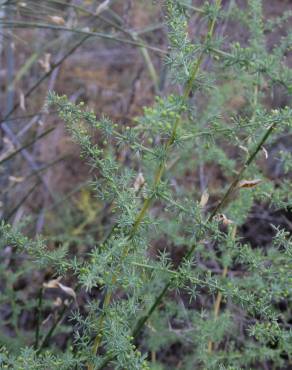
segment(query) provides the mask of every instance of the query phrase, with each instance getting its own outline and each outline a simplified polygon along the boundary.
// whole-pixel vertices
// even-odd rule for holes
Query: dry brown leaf
[[[64,285],[60,283],[59,282],[59,287],[67,294],[71,296],[75,301],[76,299],[76,295],[75,291],[71,288]]]
[[[200,205],[203,209],[205,207],[209,199],[209,194],[207,190],[205,190],[202,195],[200,201]]]
[[[57,307],[61,306],[63,302],[61,298],[59,297],[57,297],[53,303],[54,306]]]
[[[16,183],[21,183],[24,179],[24,177],[9,176],[9,180]]]
[[[239,188],[251,188],[256,186],[262,182],[262,180],[260,179],[256,179],[252,180],[243,180],[239,182],[238,187]]]
[[[239,148],[246,152],[248,155],[249,152],[247,148],[241,145],[240,144]]]
[[[59,288],[59,280],[61,280],[61,277],[60,277],[56,279],[53,279],[49,281],[46,284],[44,281],[43,286],[45,288]]]
[[[53,315],[51,313],[42,321],[41,325],[46,325]]]
[[[21,91],[20,90],[19,97],[20,101],[19,104],[20,108],[24,111],[26,111],[25,100],[25,96],[23,92]]]
[[[263,146],[262,149],[264,153],[266,159],[268,159],[268,152]]]
[[[3,142],[7,148],[4,149],[6,149],[0,156],[0,161],[1,161],[7,157],[10,153],[14,151],[14,146],[12,142],[6,137],[4,137]]]
[[[140,172],[137,176],[134,183],[134,190],[137,192],[144,186],[145,182],[145,180],[142,172]]]
[[[43,287],[46,288],[59,288],[68,295],[70,295],[75,301],[76,299],[76,295],[75,291],[71,288],[60,283],[61,277],[59,277],[59,278],[48,281],[50,282],[44,283],[43,282]]]
[[[234,223],[233,222],[233,221],[229,219],[223,214],[219,214],[216,216],[216,220],[223,223],[223,225],[227,226]]]
[[[39,61],[38,61],[40,65],[44,70],[47,74],[50,71],[51,67],[50,63],[51,55],[50,53],[45,53],[44,57],[43,59],[39,59]]]
[[[157,329],[156,331],[155,327],[152,326],[150,322],[149,322],[145,325],[150,329],[152,330],[150,331],[157,332]]]
[[[14,149],[14,145],[13,144],[8,137],[5,136],[3,140],[3,141],[9,148],[10,149]]]
[[[55,16],[48,16],[49,20],[57,25],[65,25],[66,22],[65,21],[63,17],[54,15]]]
[[[106,0],[103,2],[98,6],[95,14],[98,15],[102,13],[103,11],[107,10],[110,4],[110,0]]]

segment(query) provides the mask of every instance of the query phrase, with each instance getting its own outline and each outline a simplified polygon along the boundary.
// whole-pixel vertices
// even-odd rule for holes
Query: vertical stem
[[[150,76],[153,82],[155,90],[155,93],[158,94],[159,90],[158,77],[154,66],[151,60],[148,50],[143,46],[139,47],[139,48],[143,57]],[[126,34],[130,34],[130,37],[135,41],[142,43],[140,39],[135,33],[129,32],[125,32]]]
[[[35,338],[35,342],[34,346],[35,350],[37,350],[39,345],[39,341],[40,325],[41,311],[42,307],[43,291],[43,287],[41,287],[39,291],[38,303],[36,316],[37,318],[36,327]]]
[[[94,355],[96,354],[98,349],[101,344],[102,340],[102,332],[104,324],[105,316],[104,312],[102,312],[99,318],[98,325],[98,332],[94,340],[94,342],[92,352]],[[109,306],[112,294],[112,292],[108,290],[107,290],[103,304],[104,307],[108,307]],[[94,366],[92,363],[88,363],[87,366],[88,370],[94,370]],[[113,286],[115,284],[117,279],[116,276],[113,276],[112,281]]]
[[[165,148],[166,154],[164,159],[156,171],[154,178],[153,193],[159,184],[161,179],[164,174],[165,170],[165,166],[168,154],[171,146],[175,140],[177,132],[178,127],[180,122],[180,117],[178,117],[175,122],[170,137],[166,143]],[[202,50],[194,64],[191,72],[191,76],[186,85],[184,89],[183,95],[183,99],[187,99],[192,89],[195,80],[197,76],[198,72],[203,60],[204,54]],[[138,227],[141,223],[147,211],[151,204],[153,199],[153,194],[145,200],[141,210],[136,218],[133,228],[135,233]],[[208,31],[205,40],[206,43],[213,36],[216,19],[215,17],[209,22]],[[217,5],[220,6],[221,0],[217,0]],[[131,236],[133,233],[133,229],[130,234]]]
[[[38,356],[40,353],[48,343],[55,330],[59,324],[60,324],[63,319],[67,309],[67,307],[64,303],[64,306],[59,316],[53,324],[51,328],[48,332],[41,344],[36,353]]]
[[[12,30],[7,34],[6,53],[6,96],[6,100],[5,115],[12,109],[14,102],[14,85],[13,81],[14,77],[15,62],[14,57],[13,31]],[[9,172],[11,171],[11,163],[6,163],[4,168],[4,172],[6,176],[2,176],[1,183],[1,187],[5,187],[8,186],[7,180]],[[9,6],[3,9],[4,15],[8,20],[13,21],[13,11]],[[4,194],[3,198],[4,206],[4,214],[6,213],[7,209],[8,194]]]
[[[6,60],[7,78],[7,99],[6,114],[13,108],[14,100],[14,85],[13,81],[14,73],[14,54],[13,37],[11,33],[13,32],[12,30],[8,33],[7,52]],[[13,21],[13,10],[8,7],[6,11],[7,13],[7,17],[9,21]]]
[[[219,291],[217,294],[216,300],[214,306],[214,316],[216,320],[219,316],[220,307],[222,299],[222,292]],[[231,236],[231,237],[234,241],[236,235],[237,227],[234,225],[232,229]],[[228,272],[228,268],[229,267],[225,266],[222,273],[222,278],[226,278]],[[208,353],[212,353],[213,347],[213,343],[214,342],[210,341],[208,343]]]
[[[172,279],[170,279],[165,285],[163,289],[150,308],[146,315],[141,318],[138,322],[134,330],[133,331],[133,337],[136,338],[145,324],[148,320],[152,314],[158,306],[167,292],[171,285],[172,281]]]

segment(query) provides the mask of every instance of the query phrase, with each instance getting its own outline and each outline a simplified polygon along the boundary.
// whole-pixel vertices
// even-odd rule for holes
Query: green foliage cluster
[[[32,265],[39,268],[50,267],[57,277],[75,276],[75,293],[100,289],[100,299],[88,301],[86,307],[78,307],[73,293],[62,288],[69,296],[70,323],[66,326],[71,338],[64,353],[55,348],[51,339],[54,330],[62,329],[63,310],[52,331],[25,337],[17,329],[18,310],[34,308],[40,316],[42,293],[16,309],[20,300],[12,285],[19,275],[8,271],[4,263],[0,263],[0,277],[5,280],[5,288],[1,296],[0,305],[10,304],[15,306],[15,315],[6,320],[16,333],[9,346],[9,335],[0,335],[0,363],[2,368],[29,369],[102,369],[112,365],[116,369],[171,369],[176,365],[164,359],[175,349],[181,369],[228,369],[251,368],[283,368],[292,362],[291,303],[292,297],[292,238],[282,225],[272,224],[274,237],[267,243],[254,245],[240,236],[240,228],[247,220],[255,205],[264,204],[268,210],[291,212],[291,184],[288,174],[292,164],[290,152],[280,149],[275,153],[278,141],[292,133],[292,110],[287,105],[270,111],[265,102],[275,87],[281,86],[287,95],[292,94],[292,73],[283,61],[291,42],[291,33],[283,38],[280,44],[267,51],[264,32],[285,22],[287,17],[264,23],[261,0],[250,0],[245,12],[234,6],[226,15],[218,0],[199,9],[206,24],[205,38],[192,40],[187,29],[191,8],[186,2],[167,0],[165,6],[170,48],[166,61],[170,72],[169,81],[174,84],[172,94],[158,97],[153,105],[145,108],[143,116],[136,119],[131,127],[115,124],[105,117],[97,119],[94,113],[85,109],[83,103],[73,104],[66,97],[51,93],[47,102],[55,108],[93,171],[92,189],[106,211],[108,227],[86,255],[72,257],[66,246],[51,251],[42,240],[31,241],[9,225],[2,224],[0,230],[2,251],[9,246],[30,256],[20,274],[27,274]],[[245,25],[249,33],[249,44],[241,45],[235,41],[226,46],[225,40],[215,35],[216,24],[228,17]],[[213,172],[219,173],[223,185],[207,189],[200,179],[200,171],[203,167],[210,177]],[[282,174],[273,182],[269,177],[264,164],[280,160],[284,158]],[[128,164],[121,162],[119,154],[127,150]],[[238,96],[242,104],[238,110],[233,104],[234,96]],[[187,173],[195,174],[190,185],[186,177]]]

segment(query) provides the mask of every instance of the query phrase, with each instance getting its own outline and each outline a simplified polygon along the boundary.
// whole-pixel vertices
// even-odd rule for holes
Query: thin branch
[[[134,46],[143,47],[148,49],[162,54],[166,54],[166,51],[159,48],[148,45],[143,43],[125,39],[112,35],[98,32],[88,31],[81,29],[76,29],[70,28],[63,26],[54,25],[50,24],[19,21],[10,22],[8,21],[0,21],[0,24],[5,28],[33,28],[48,29],[69,32],[89,36],[99,37],[102,38],[123,43],[129,44]]]
[[[47,130],[35,138],[34,139],[11,153],[4,158],[0,160],[0,165],[1,165],[12,158],[19,153],[24,149],[29,147],[42,138],[46,136],[54,130],[55,129],[54,127]]]
[[[50,195],[53,200],[53,195],[47,183],[43,177],[36,171],[38,171],[38,167],[33,158],[26,149],[23,148],[20,153],[21,153],[24,158],[28,163],[31,168],[37,175],[47,191]],[[22,145],[20,141],[9,126],[4,122],[3,124],[2,122],[2,128],[4,132],[14,145],[21,147]]]
[[[54,323],[51,328],[46,335],[40,346],[36,352],[37,355],[39,355],[44,348],[45,348],[48,343],[50,339],[54,333],[57,327],[62,321],[66,312],[67,308],[67,307],[64,303],[64,306],[61,312],[60,313],[58,318]]]
[[[220,307],[222,299],[222,293],[220,290],[217,294],[216,300],[214,306],[214,316],[215,320],[217,320],[219,316]],[[236,236],[236,233],[237,229],[236,225],[233,225],[232,227],[231,236],[232,240],[234,240]],[[212,353],[213,347],[213,343],[211,339],[208,343],[208,352],[211,353]],[[224,266],[222,274],[222,278],[225,278],[227,275],[228,271],[228,267],[226,266]]]
[[[38,186],[40,183],[40,181],[38,181],[24,196],[18,203],[10,212],[5,218],[5,221],[8,222],[11,218],[18,210],[24,203],[27,199],[34,191]]]
[[[90,36],[87,36],[83,38],[70,49],[69,50],[58,62],[52,65],[50,70],[46,73],[32,86],[29,89],[24,95],[25,98],[27,98],[37,89],[39,85],[51,75],[55,69],[59,67],[64,61],[78,49],[86,40],[90,38]],[[1,121],[0,119],[0,125],[8,119],[16,110],[19,107],[20,103],[16,103],[12,109],[5,116]]]
[[[36,325],[35,338],[35,342],[34,346],[35,350],[38,350],[39,344],[40,325],[41,324],[40,320],[41,316],[42,305],[43,295],[43,287],[41,287],[39,291],[38,302],[37,310],[36,315],[36,321],[37,319]]]

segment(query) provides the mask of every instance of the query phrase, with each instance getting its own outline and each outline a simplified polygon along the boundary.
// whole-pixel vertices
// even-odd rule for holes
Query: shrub
[[[2,223],[0,240],[3,246],[13,246],[29,255],[39,266],[54,269],[56,277],[41,288],[38,296],[27,305],[36,309],[37,321],[35,337],[19,338],[19,346],[3,347],[0,362],[4,368],[43,369],[57,367],[61,369],[101,369],[111,365],[116,369],[206,368],[210,369],[267,368],[283,368],[291,363],[292,341],[289,306],[291,302],[292,241],[288,229],[276,220],[263,220],[270,229],[270,238],[258,235],[255,243],[244,237],[243,227],[255,208],[265,207],[269,214],[279,210],[291,212],[289,173],[284,168],[274,182],[269,176],[268,165],[277,161],[283,150],[277,143],[284,137],[291,134],[291,109],[286,106],[271,110],[265,102],[275,87],[281,86],[289,95],[292,91],[291,70],[283,63],[292,35],[285,36],[278,45],[268,51],[265,45],[265,32],[286,20],[286,15],[272,22],[264,22],[260,0],[251,0],[244,12],[235,6],[227,13],[223,11],[219,0],[205,5],[199,10],[206,24],[205,35],[202,40],[192,40],[188,32],[188,22],[191,6],[182,2],[167,0],[165,6],[170,48],[166,58],[172,90],[169,95],[157,97],[153,106],[144,108],[144,115],[128,126],[113,123],[108,117],[96,118],[94,113],[85,109],[83,103],[75,105],[64,96],[51,93],[47,102],[56,109],[93,171],[92,187],[96,196],[104,204],[107,226],[88,254],[74,257],[64,248],[49,251],[41,240],[31,241],[9,226]],[[59,311],[50,330],[45,335],[39,332],[43,289],[58,288],[70,299]],[[228,15],[248,28],[249,40],[248,45],[241,45],[236,41],[228,43],[215,34],[217,22],[223,22]],[[55,348],[51,338],[61,322],[68,309],[70,313],[70,321],[66,326],[71,338],[64,353]],[[2,267],[0,273],[6,280],[3,301],[15,305],[15,315],[9,319],[17,329],[18,299],[14,299],[13,276]],[[97,287],[101,292],[98,300],[90,299],[85,307],[78,307],[76,300],[82,291],[90,292]],[[76,281],[74,289],[61,282],[60,276]],[[284,153],[286,169],[291,165],[291,156]],[[212,184],[213,173],[220,179],[220,187]],[[177,357],[175,364],[167,357],[174,350]],[[128,159],[126,165],[119,154],[126,151]],[[9,339],[2,336],[1,342],[7,346]],[[206,183],[206,174],[211,178],[209,189]]]

